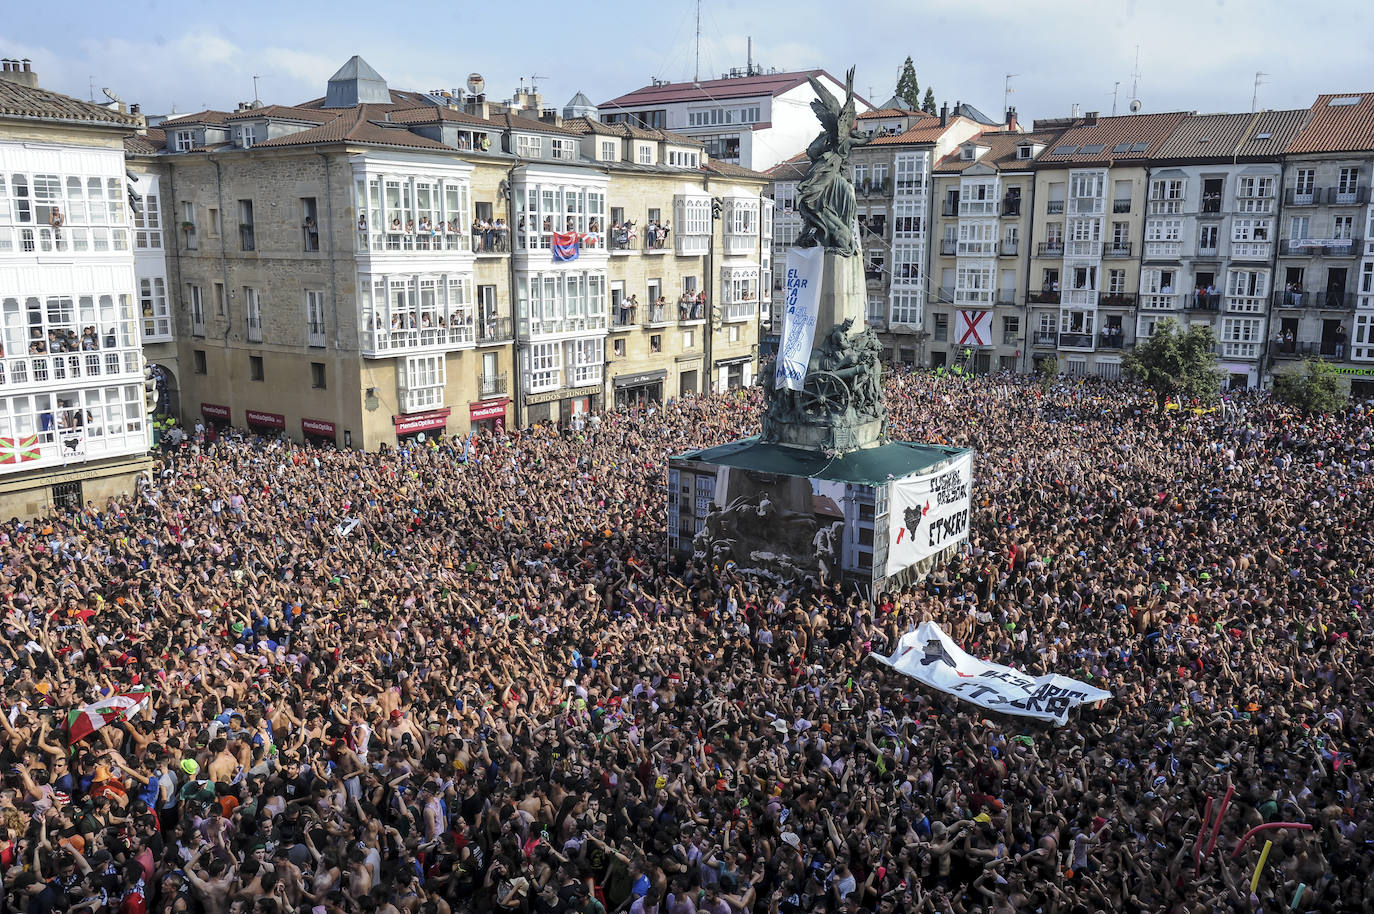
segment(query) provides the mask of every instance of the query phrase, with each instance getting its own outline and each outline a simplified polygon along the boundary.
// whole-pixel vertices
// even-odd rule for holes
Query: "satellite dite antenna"
[[[1134,68],[1132,74],[1132,79],[1131,100],[1128,106],[1130,113],[1135,114],[1140,112],[1142,105],[1138,95],[1138,84],[1140,76],[1139,63],[1140,47],[1137,43],[1136,48]]]

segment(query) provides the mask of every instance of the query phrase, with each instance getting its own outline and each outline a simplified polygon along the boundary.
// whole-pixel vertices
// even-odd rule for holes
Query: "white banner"
[[[969,531],[973,456],[970,452],[956,458],[953,464],[937,472],[895,480],[890,486],[888,555],[885,575],[890,576],[967,539]]]
[[[986,662],[970,656],[959,647],[934,622],[924,622],[916,630],[903,635],[896,651],[889,659],[873,654],[875,660],[930,687],[991,711],[1064,725],[1069,711],[1074,707],[1111,698],[1113,693],[1056,673],[1032,678],[1004,665]]]
[[[802,390],[815,335],[824,263],[824,248],[817,246],[808,248],[793,247],[788,252],[783,319],[775,371],[775,388],[780,389]]]

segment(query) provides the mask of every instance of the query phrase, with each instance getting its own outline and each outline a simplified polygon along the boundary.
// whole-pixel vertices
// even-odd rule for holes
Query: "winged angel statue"
[[[847,162],[852,149],[867,142],[868,138],[857,132],[853,85],[855,69],[851,67],[846,74],[846,91],[843,105],[814,75],[808,79],[818,98],[810,103],[824,129],[806,148],[810,164],[805,179],[800,183],[798,208],[806,225],[797,243],[803,247],[819,246],[846,257],[859,253],[853,229],[857,206],[853,186],[848,173]]]

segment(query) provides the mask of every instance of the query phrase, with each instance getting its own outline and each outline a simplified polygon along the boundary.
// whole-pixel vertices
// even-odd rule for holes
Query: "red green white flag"
[[[141,690],[116,694],[80,708],[69,711],[67,720],[68,742],[74,744],[113,722],[126,719],[144,706],[152,695],[148,690]]]

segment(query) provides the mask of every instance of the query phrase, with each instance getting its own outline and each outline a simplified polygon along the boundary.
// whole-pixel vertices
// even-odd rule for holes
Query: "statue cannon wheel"
[[[799,395],[801,407],[808,413],[823,415],[843,413],[850,406],[850,392],[847,384],[838,374],[823,371],[811,373],[808,377],[804,388]]]

